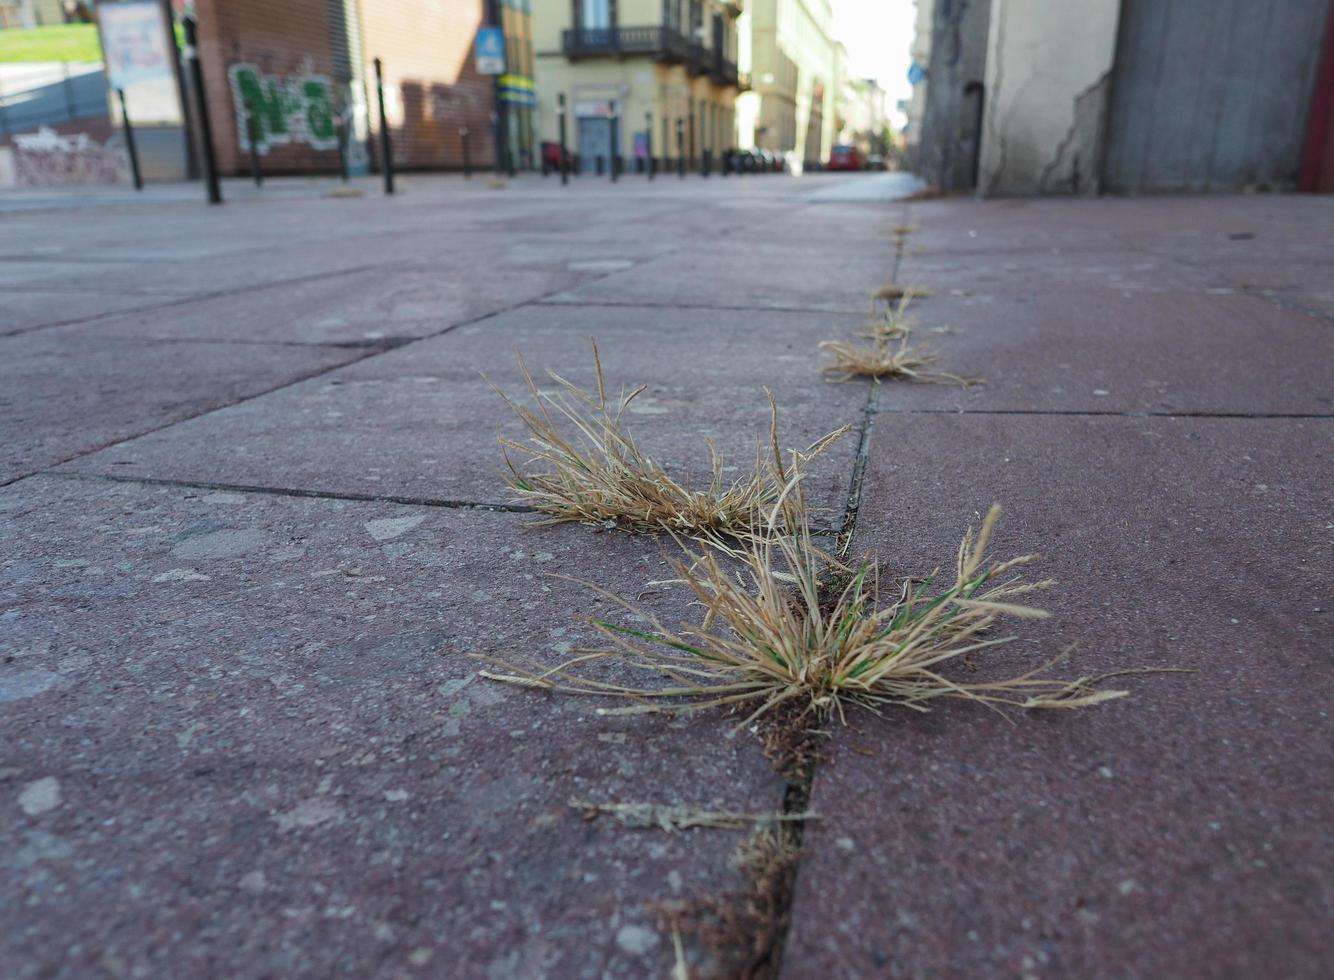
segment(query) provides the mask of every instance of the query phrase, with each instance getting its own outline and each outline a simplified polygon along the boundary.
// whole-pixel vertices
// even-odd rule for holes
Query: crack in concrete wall
[[[1105,129],[1111,73],[1110,67],[1097,80],[1075,96],[1073,103],[1073,118],[1053,157],[1043,169],[1038,185],[1039,193],[1081,194],[1096,195],[1101,187],[1098,169]]]

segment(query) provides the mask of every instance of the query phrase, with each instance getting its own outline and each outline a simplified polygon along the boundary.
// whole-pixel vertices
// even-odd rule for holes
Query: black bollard
[[[559,160],[562,185],[567,185],[569,177],[569,163],[566,145],[567,141],[566,98],[562,92],[558,97],[559,113]]]
[[[382,62],[378,57],[373,61],[376,79],[377,98],[380,120],[381,167],[384,180],[384,190],[387,195],[394,195],[394,171],[391,141],[385,107]]]
[[[221,191],[202,71],[197,53],[197,24],[193,16],[187,16],[182,19],[185,38],[185,56],[188,62],[191,86],[195,96],[195,107],[199,129],[199,141],[203,158],[208,199],[209,203],[215,205],[222,203]]]
[[[142,190],[143,185],[137,152],[134,132],[128,113],[125,96],[123,89],[117,88],[117,93],[121,110],[123,130],[125,137],[133,184],[135,190]]]
[[[256,187],[262,187],[263,177],[259,157],[258,146],[260,135],[258,121],[252,109],[247,111],[247,128],[249,147],[250,166],[253,180]]]

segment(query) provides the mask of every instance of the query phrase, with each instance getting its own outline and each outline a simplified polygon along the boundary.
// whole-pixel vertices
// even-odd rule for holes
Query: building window
[[[587,29],[605,29],[611,27],[611,0],[582,0],[582,26]]]

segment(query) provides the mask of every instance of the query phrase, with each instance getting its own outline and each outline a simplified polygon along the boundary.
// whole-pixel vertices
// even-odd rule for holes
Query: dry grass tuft
[[[930,291],[924,287],[910,286],[905,287],[897,284],[887,284],[878,288],[872,295],[872,309],[878,301],[889,303],[903,299],[924,298],[931,296]]]
[[[968,378],[944,372],[922,370],[939,361],[938,356],[920,347],[909,347],[907,335],[900,335],[898,345],[893,345],[888,337],[875,337],[869,347],[844,341],[830,340],[819,343],[819,347],[833,356],[834,362],[825,366],[825,371],[839,376],[833,380],[846,381],[861,378],[887,379],[896,377],[926,383],[954,383],[966,387],[983,382],[979,379]]]
[[[916,328],[915,323],[906,315],[912,296],[906,295],[901,298],[896,306],[888,306],[882,315],[877,313],[874,307],[867,325],[866,334],[874,339],[901,339],[907,337]]]
[[[1000,511],[994,506],[976,532],[970,528],[958,549],[952,581],[938,583],[938,570],[916,587],[907,580],[883,603],[876,568],[868,558],[854,571],[833,600],[824,595],[831,571],[830,559],[813,545],[800,480],[790,480],[764,531],[735,553],[745,562],[742,575],[706,550],[673,563],[675,572],[706,611],[700,625],[672,628],[647,611],[598,588],[644,625],[628,626],[602,620],[590,620],[607,645],[578,651],[569,659],[550,668],[503,666],[505,673],[483,672],[489,678],[572,693],[608,696],[635,702],[628,707],[599,709],[601,715],[746,706],[750,711],[742,726],[789,703],[820,718],[857,704],[875,710],[890,704],[923,711],[936,698],[957,698],[989,705],[1024,708],[1081,707],[1122,696],[1127,692],[1098,690],[1093,676],[1069,681],[1045,678],[1042,667],[1006,680],[971,682],[955,681],[941,671],[954,660],[1006,643],[1008,639],[983,637],[998,620],[1043,618],[1047,613],[1020,603],[1052,583],[1025,581],[1019,570],[1036,558],[1032,555],[991,563],[984,554]],[[659,678],[659,686],[639,686],[592,679],[583,668],[602,660],[627,664]]]
[[[528,431],[528,440],[522,443],[500,438],[510,473],[509,484],[521,501],[549,517],[540,525],[572,521],[646,532],[667,532],[721,544],[727,539],[742,539],[765,522],[788,476],[801,476],[807,465],[848,431],[848,426],[832,432],[803,451],[792,453],[790,467],[784,468],[778,442],[776,405],[770,393],[771,423],[768,446],[757,443],[754,465],[745,477],[729,483],[723,479],[724,461],[709,439],[711,481],[699,490],[675,479],[638,447],[621,418],[645,385],[610,401],[595,340],[592,345],[597,391],[589,392],[551,372],[556,390],[542,391],[520,358],[530,404],[518,404],[496,389]],[[510,453],[522,454],[523,462],[516,466]]]

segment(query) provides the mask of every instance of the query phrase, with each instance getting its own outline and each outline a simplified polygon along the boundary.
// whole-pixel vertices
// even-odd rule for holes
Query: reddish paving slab
[[[257,394],[363,356],[360,350],[108,340],[90,336],[49,336],[45,331],[0,339],[0,483],[127,438]]]
[[[840,426],[857,421],[866,395],[860,387],[827,384],[820,376],[814,343],[822,331],[804,315],[639,309],[593,310],[527,307],[510,315],[375,357],[357,372],[339,372],[293,386],[81,460],[70,469],[78,472],[333,493],[499,503],[509,500],[497,433],[520,439],[524,435],[503,402],[476,373],[484,369],[515,395],[520,390],[514,346],[522,345],[534,370],[552,363],[578,383],[594,385],[587,328],[617,324],[601,335],[611,389],[649,384],[626,417],[644,449],[672,472],[689,474],[697,484],[709,480],[706,438],[712,438],[731,466],[744,467],[754,458],[756,439],[768,439],[769,407],[762,386],[773,383],[780,411],[782,444],[803,448]],[[851,436],[813,469],[810,496],[832,511],[845,499],[855,441]],[[782,343],[762,348],[765,356],[706,356],[712,351],[726,353],[715,337],[776,335]],[[548,330],[525,326],[545,322]]]
[[[1270,293],[1293,306],[1328,316],[1334,313],[1334,296],[1327,285],[1334,277],[1334,201],[1315,195],[1199,196],[1132,199],[953,201],[914,203],[909,210],[915,231],[906,239],[906,253],[917,275],[930,277],[945,287],[968,288],[985,279],[990,290],[1004,291],[1007,279],[1016,275],[1023,284],[1051,289],[1099,287],[1143,291],[1203,288]]]
[[[1220,280],[1218,275],[1142,251],[1122,248],[1096,249],[1078,245],[1017,247],[970,252],[962,250],[935,251],[918,246],[914,237],[908,238],[898,276],[903,285],[927,287],[934,295],[948,295],[954,291],[1028,297],[1036,293],[1106,291],[1129,297],[1149,293],[1192,291],[1203,293],[1213,288],[1237,288],[1237,283]]]
[[[0,800],[0,878],[9,901],[0,941],[7,976],[180,975],[666,976],[672,965],[671,942],[657,931],[653,902],[723,893],[741,884],[728,859],[742,832],[635,830],[569,808],[571,798],[766,813],[780,808],[783,788],[751,738],[727,738],[729,718],[597,717],[594,701],[503,685],[479,677],[472,653],[552,659],[591,638],[573,614],[616,616],[608,602],[547,572],[572,573],[634,595],[665,572],[657,543],[574,528],[531,530],[520,516],[36,477],[0,492]],[[644,599],[665,615],[688,616],[685,598],[660,589]]]
[[[1067,416],[883,415],[876,418],[856,546],[875,549],[897,573],[923,574],[951,560],[963,527],[995,499],[1007,507],[994,548],[997,557],[1040,549],[1039,573],[1059,581],[1046,602],[1056,618],[1014,630],[1024,641],[982,660],[977,678],[1003,666],[1012,673],[1073,646],[1066,675],[1171,665],[1196,673],[1120,678],[1133,697],[1079,712],[1004,719],[976,706],[954,705],[924,716],[855,714],[850,728],[836,729],[816,777],[811,806],[822,818],[807,828],[784,964],[788,977],[943,976],[1324,976],[1334,904],[1334,811],[1328,651],[1334,638],[1326,583],[1334,557],[1328,511],[1330,420],[1192,419]]]
[[[607,384],[616,392],[623,387],[714,384],[735,394],[739,407],[768,385],[780,400],[793,389],[829,389],[820,372],[819,341],[863,328],[866,313],[712,310],[533,303],[461,327],[447,334],[361,362],[343,376],[360,379],[428,376],[452,383],[476,380],[482,372],[499,384],[510,385],[522,381],[516,353],[522,354],[530,370],[540,375],[548,369],[580,384],[594,385],[590,340],[596,338]],[[848,393],[835,386],[828,394],[846,398]]]
[[[1008,289],[926,297],[910,310],[920,329],[912,340],[940,354],[939,370],[985,379],[987,384],[969,387],[893,383],[882,390],[881,405],[885,410],[1058,411],[1158,413],[1329,414],[1334,408],[1334,333],[1323,320],[1253,296],[1170,291],[1124,293],[1103,289]]]
[[[421,266],[370,269],[308,278],[174,305],[168,308],[133,312],[61,329],[63,333],[82,335],[95,331],[98,338],[173,339],[298,344],[339,344],[378,343],[426,336],[551,293],[591,276],[561,268],[507,268],[503,276],[479,281]]]
[[[719,244],[695,243],[689,249],[640,264],[633,269],[560,294],[552,300],[579,304],[614,303],[676,306],[706,306],[764,310],[785,309],[842,312],[859,312],[867,307],[871,293],[888,279],[892,265],[892,249],[887,238],[883,244],[860,241],[853,253],[806,250],[799,246],[800,229],[788,223],[785,240],[736,238]]]
[[[165,300],[161,297],[103,292],[98,294],[71,292],[58,289],[38,291],[19,286],[0,289],[0,337],[27,331],[48,325],[108,315],[121,311],[161,304]]]

